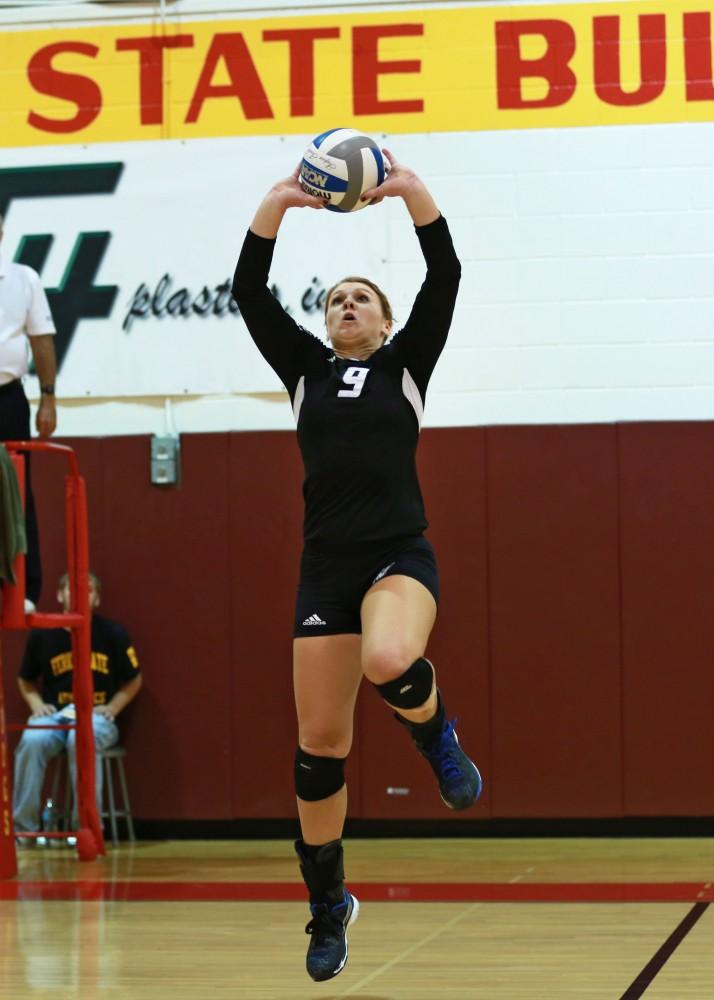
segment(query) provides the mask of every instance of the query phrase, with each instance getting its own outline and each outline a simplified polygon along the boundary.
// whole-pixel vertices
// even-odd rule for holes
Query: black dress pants
[[[17,380],[7,384],[0,386],[0,441],[19,440],[27,440],[31,437],[30,426],[30,409],[21,381]],[[36,604],[41,593],[42,577],[37,520],[33,495],[31,487],[31,460],[27,453],[25,466],[26,476],[26,527],[28,551],[26,557],[26,596]]]

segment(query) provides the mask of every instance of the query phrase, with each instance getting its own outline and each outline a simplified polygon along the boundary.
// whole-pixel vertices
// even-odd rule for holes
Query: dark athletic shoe
[[[482,780],[477,768],[460,747],[454,727],[456,720],[449,722],[445,720],[442,732],[438,739],[427,746],[416,743],[417,749],[428,761],[437,778],[442,799],[447,806],[455,810],[461,810],[472,806],[481,794]]]
[[[311,936],[306,959],[307,972],[315,982],[329,980],[341,972],[347,961],[348,956],[347,927],[357,919],[359,910],[359,901],[345,889],[342,903],[331,906],[327,903],[310,904],[312,918],[304,930]]]

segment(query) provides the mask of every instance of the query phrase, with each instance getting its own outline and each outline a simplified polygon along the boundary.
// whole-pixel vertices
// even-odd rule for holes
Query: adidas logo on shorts
[[[321,619],[317,614],[313,614],[303,621],[303,626],[312,625],[326,625],[326,622]]]

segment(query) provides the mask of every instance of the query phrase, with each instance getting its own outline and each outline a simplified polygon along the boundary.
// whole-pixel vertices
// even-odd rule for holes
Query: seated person
[[[94,689],[93,731],[97,753],[118,743],[118,731],[115,718],[137,694],[142,683],[137,656],[126,631],[121,625],[94,613],[100,602],[101,582],[95,574],[89,573],[89,604],[92,615],[91,640],[91,664]],[[32,712],[28,722],[29,727],[74,722],[75,714],[72,691],[73,668],[70,630],[66,628],[33,629],[29,635],[18,679],[20,692]],[[67,749],[73,789],[76,776],[75,730],[28,729],[24,732],[15,754],[13,801],[14,826],[17,833],[39,831],[42,788],[47,761]],[[68,576],[64,574],[59,581],[57,597],[67,614],[70,609],[70,592]],[[102,800],[102,769],[97,755],[96,768],[97,805],[100,812]]]

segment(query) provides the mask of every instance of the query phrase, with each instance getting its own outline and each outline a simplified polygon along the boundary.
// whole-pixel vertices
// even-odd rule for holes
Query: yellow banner
[[[712,45],[713,5],[694,0],[458,8],[260,19],[161,24],[64,27],[41,31],[5,31],[1,37],[0,145],[7,147],[152,139],[314,133],[344,125],[375,132],[463,131],[714,120]]]

